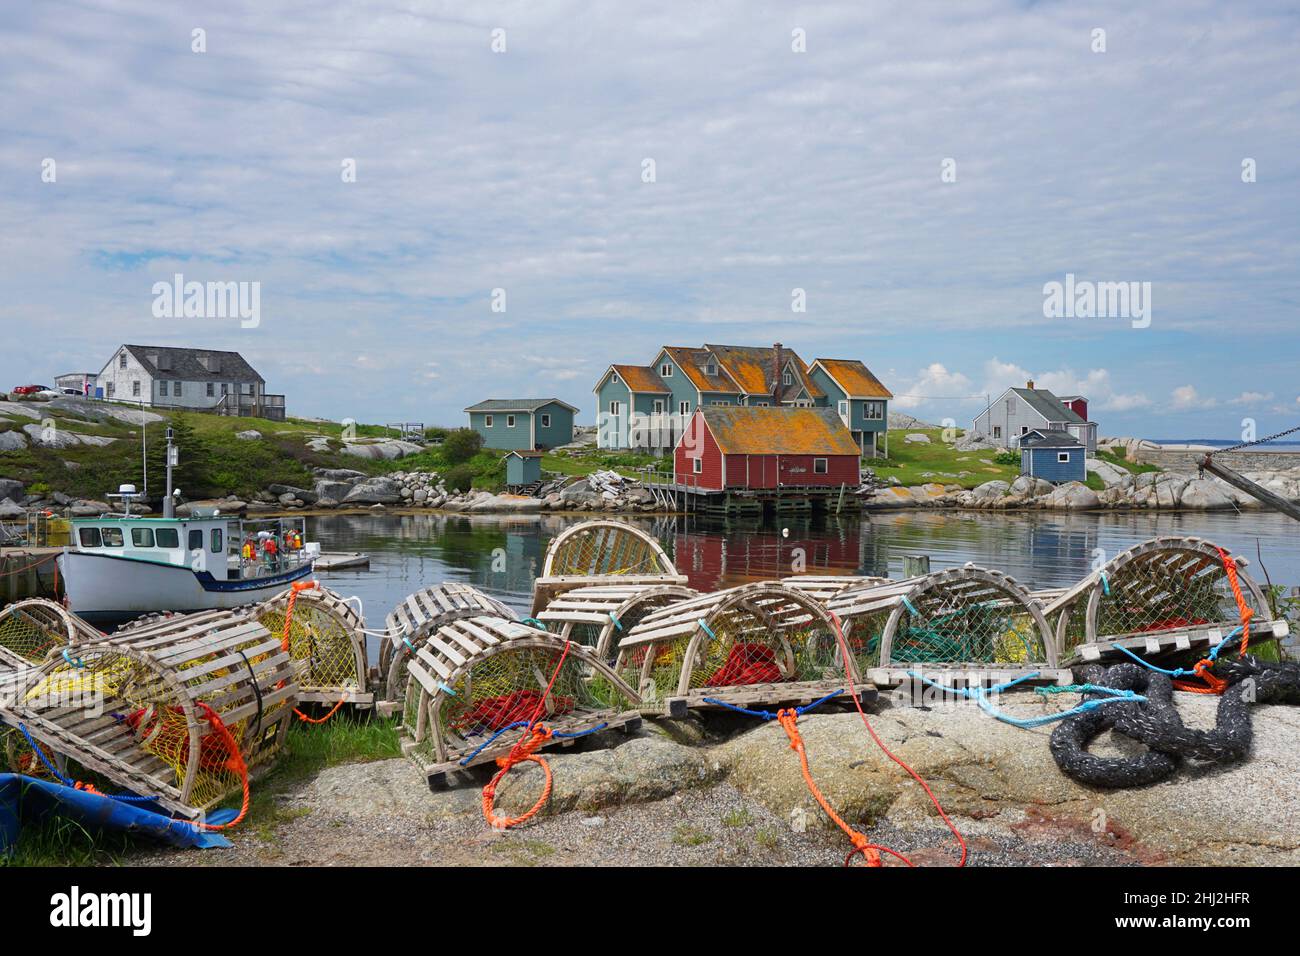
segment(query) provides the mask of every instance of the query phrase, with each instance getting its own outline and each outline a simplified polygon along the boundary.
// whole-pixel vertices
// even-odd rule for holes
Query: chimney
[[[1034,382],[1031,378],[1031,380],[1027,381],[1026,388],[1029,390],[1033,390],[1035,386],[1034,387]]]
[[[773,383],[772,390],[773,406],[780,407],[783,391],[782,379],[783,359],[783,345],[778,342],[773,345]]]

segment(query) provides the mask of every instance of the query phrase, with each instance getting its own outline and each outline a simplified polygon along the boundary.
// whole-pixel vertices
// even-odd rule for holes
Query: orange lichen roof
[[[773,379],[772,371],[773,349],[769,347],[706,345],[707,349],[716,356],[720,364],[748,395],[768,394],[772,391]],[[796,373],[794,377],[798,385],[802,385],[813,398],[821,397],[822,393],[806,375],[807,366],[792,349],[783,348],[782,356],[783,364],[793,364]],[[794,389],[797,385],[790,385],[786,390]]]
[[[720,365],[718,375],[710,376],[705,373],[704,368],[711,358],[708,349],[676,347],[666,347],[662,350],[668,354],[683,371],[691,382],[702,391],[732,393],[737,392],[737,386],[723,371]]]
[[[705,406],[698,410],[724,454],[859,455],[860,450],[849,432],[833,410],[820,408],[725,406]]]
[[[666,393],[670,391],[654,369],[647,367],[614,364],[613,368],[631,391],[650,393]]]
[[[851,398],[893,398],[892,394],[861,361],[818,358],[814,364],[822,367],[826,372]]]

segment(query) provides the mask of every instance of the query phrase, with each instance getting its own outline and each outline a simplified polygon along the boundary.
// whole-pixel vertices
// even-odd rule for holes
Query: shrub
[[[447,461],[454,465],[467,462],[477,454],[483,445],[482,436],[477,432],[468,428],[459,428],[447,434],[442,447],[443,454]]]
[[[993,460],[996,464],[1018,466],[1020,465],[1021,459],[1018,453],[1007,451],[1003,451],[994,456]]]
[[[463,463],[454,466],[443,474],[444,485],[451,491],[460,492],[468,491],[472,486],[476,473],[472,466]]]

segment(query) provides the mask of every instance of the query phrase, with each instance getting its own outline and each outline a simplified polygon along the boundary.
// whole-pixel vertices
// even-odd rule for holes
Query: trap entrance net
[[[15,602],[0,610],[0,664],[15,667],[43,662],[50,653],[79,644],[102,639],[104,634],[56,602],[40,598],[34,598]]]
[[[598,584],[614,584],[625,583],[686,585],[687,578],[680,575],[661,545],[652,535],[628,523],[609,520],[594,520],[580,523],[565,529],[551,541],[547,549],[541,574],[534,583],[534,600],[531,614],[535,615],[558,595],[574,588]]]
[[[648,615],[668,605],[698,596],[698,591],[679,585],[628,584],[581,587],[561,594],[535,617],[560,637],[593,647],[597,657],[606,662],[615,658],[620,637],[634,628]]]
[[[468,584],[447,581],[411,594],[386,617],[386,634],[380,641],[379,675],[384,687],[384,703],[380,709],[391,712],[400,706],[406,695],[408,660],[439,628],[450,622],[472,617],[489,616],[515,621],[516,613],[503,603]]]
[[[153,797],[169,810],[193,819],[243,789],[243,766],[252,769],[268,763],[280,749],[297,692],[289,656],[281,651],[279,637],[246,616],[227,614],[199,625],[187,617],[107,638],[48,660],[26,677],[21,692],[6,699],[0,717],[11,727],[23,726],[39,745],[137,795]]]
[[[291,616],[288,609],[294,591],[288,590],[255,607],[251,615],[274,635],[284,636],[286,618],[289,624],[289,648],[295,669],[299,701],[333,705],[343,701],[362,709],[372,706],[375,696],[370,688],[364,623],[353,606],[336,593],[318,584],[297,592]]]
[[[992,684],[1038,671],[1038,681],[1069,683],[1070,672],[1058,668],[1055,640],[1040,607],[1016,581],[1003,573],[967,565],[901,581],[846,590],[828,600],[827,609],[841,620],[846,641],[864,678],[884,687],[912,681],[908,671],[923,673],[953,685]]]
[[[567,642],[547,631],[500,617],[481,616],[448,622],[418,648],[410,660],[408,684],[402,719],[402,748],[434,785],[442,785],[450,773],[504,756],[519,741],[526,723],[540,710],[539,723],[557,734],[549,743],[562,744],[588,734],[614,729],[631,729],[639,723],[638,696],[589,647]]]
[[[1197,651],[1217,644],[1242,622],[1226,561],[1231,565],[1245,604],[1252,611],[1251,648],[1289,633],[1287,622],[1270,620],[1270,609],[1262,590],[1246,571],[1247,559],[1230,555],[1213,543],[1200,538],[1167,536],[1148,540],[1118,555],[1076,585],[1046,600],[1043,612],[1055,621],[1056,634],[1065,661],[1092,661],[1123,657],[1114,644],[1145,654]]]
[[[814,701],[837,689],[849,691],[831,620],[820,604],[809,595],[776,582],[758,582],[675,602],[644,617],[621,641],[615,669],[629,685],[636,687],[643,701],[643,711],[683,716],[688,708],[713,706],[711,699],[739,706],[751,704]],[[855,670],[854,685],[861,683]]]

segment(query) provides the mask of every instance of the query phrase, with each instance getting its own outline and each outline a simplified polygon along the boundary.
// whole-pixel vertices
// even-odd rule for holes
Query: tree
[[[468,428],[459,428],[449,433],[446,437],[443,444],[443,452],[446,459],[449,463],[454,465],[467,462],[477,454],[483,446],[483,437],[477,432]]]
[[[474,469],[469,464],[458,464],[450,469],[442,476],[444,484],[450,491],[459,492],[468,491],[472,486],[475,475]]]

